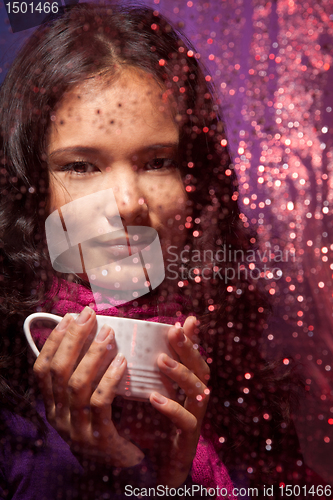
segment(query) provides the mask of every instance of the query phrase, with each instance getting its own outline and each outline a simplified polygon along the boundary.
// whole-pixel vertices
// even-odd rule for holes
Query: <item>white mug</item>
[[[113,351],[115,357],[119,351],[123,354],[127,361],[127,368],[117,387],[117,394],[131,400],[147,400],[152,392],[156,391],[171,399],[176,399],[176,390],[173,382],[158,369],[157,360],[160,353],[165,353],[174,359],[179,359],[169,344],[167,336],[169,330],[172,325],[126,318],[97,315],[97,333],[105,323],[114,330],[116,347]],[[32,337],[30,329],[31,324],[37,320],[54,321],[57,325],[63,317],[48,313],[34,313],[27,317],[23,326],[25,335],[30,346],[35,355],[39,356],[39,351]],[[77,314],[71,314],[75,319]]]

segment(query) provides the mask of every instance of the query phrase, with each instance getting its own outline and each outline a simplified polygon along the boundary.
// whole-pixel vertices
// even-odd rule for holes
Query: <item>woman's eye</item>
[[[99,171],[99,169],[92,164],[85,162],[74,162],[64,166],[61,170],[67,172],[69,172],[75,174],[81,175]]]
[[[155,158],[149,162],[145,165],[145,169],[148,170],[158,170],[164,168],[170,169],[171,168],[175,168],[177,167],[177,163],[175,160],[166,158]]]

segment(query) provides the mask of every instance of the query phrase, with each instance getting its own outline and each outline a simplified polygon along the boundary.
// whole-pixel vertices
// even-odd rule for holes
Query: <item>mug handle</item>
[[[38,319],[51,320],[55,322],[57,325],[62,319],[62,317],[53,314],[40,312],[39,314],[38,312],[30,315],[25,319],[23,327],[24,333],[29,345],[33,352],[36,356],[37,358],[40,353],[33,339],[31,334],[30,327],[32,322]]]

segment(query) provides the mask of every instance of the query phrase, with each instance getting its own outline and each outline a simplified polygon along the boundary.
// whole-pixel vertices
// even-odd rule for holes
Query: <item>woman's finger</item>
[[[52,380],[53,394],[55,405],[55,417],[60,420],[68,417],[69,406],[68,395],[68,382],[73,372],[82,348],[86,341],[89,335],[94,335],[97,327],[95,312],[91,308],[86,307],[75,320],[70,323],[62,340],[51,362],[50,371]]]
[[[112,460],[112,464],[117,467],[131,467],[136,465],[141,462],[144,457],[144,453],[132,443],[119,435],[112,421],[112,403],[116,394],[116,389],[126,369],[126,360],[122,353],[118,353],[105,373],[93,394],[90,401],[91,419],[91,431],[95,439],[102,442],[105,449],[105,454],[109,456]]]
[[[91,423],[93,431],[99,432],[99,429],[102,429],[112,422],[112,413],[111,406],[116,394],[116,389],[126,369],[126,360],[122,353],[118,353],[111,363],[109,367],[106,371],[96,389],[92,395],[90,400],[91,416]]]
[[[187,317],[184,323],[183,328],[185,334],[194,344],[198,339],[198,331],[199,333],[198,326],[199,322],[198,321],[194,316],[190,316],[188,317]]]
[[[90,424],[90,412],[89,407],[90,403],[90,399],[95,388],[93,386],[100,370],[102,364],[105,368],[109,365],[114,354],[115,347],[114,336],[114,332],[108,325],[104,325],[99,332],[96,338],[92,343],[89,349],[78,365],[68,382],[69,398],[69,404],[71,415],[71,422],[74,429],[83,429]]]
[[[197,418],[178,403],[172,400],[165,397],[157,392],[153,392],[150,396],[150,401],[153,406],[159,411],[170,419],[176,427],[190,433],[192,433],[196,430],[198,422]]]
[[[55,404],[53,394],[52,379],[50,369],[51,362],[66,332],[66,330],[69,325],[74,319],[70,314],[66,314],[58,325],[51,333],[44,345],[34,365],[33,369],[42,393],[46,411],[47,418],[50,419],[54,417],[54,408]]]
[[[182,482],[186,479],[196,452],[197,445],[199,438],[202,421],[206,411],[207,404],[205,403],[199,407],[200,412],[191,412],[185,407],[183,407],[176,402],[166,398],[157,392],[153,392],[150,397],[150,402],[158,411],[170,419],[171,422],[176,426],[177,432],[172,440],[170,449],[168,451],[168,459],[166,471],[160,471],[161,480],[165,481],[168,476],[170,481]]]
[[[183,364],[178,362],[170,357],[166,354],[160,354],[157,360],[157,363],[160,370],[178,384],[188,397],[195,397],[203,393],[207,386],[197,377],[193,371]]]
[[[186,396],[184,407],[198,419],[201,420],[205,413],[209,395],[209,390],[203,382],[190,370],[185,366],[169,357],[165,354],[161,354],[157,361],[159,367],[163,373],[164,373],[177,383],[184,392]]]
[[[181,362],[199,378],[203,383],[207,384],[210,376],[210,371],[207,364],[200,354],[197,344],[193,344],[189,337],[186,336],[182,327],[173,327],[169,329],[168,338],[171,345],[178,355]]]

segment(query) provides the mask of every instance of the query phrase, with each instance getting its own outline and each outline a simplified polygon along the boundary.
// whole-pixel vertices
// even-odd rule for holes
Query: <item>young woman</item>
[[[237,205],[236,183],[217,103],[194,51],[158,13],[149,9],[81,4],[68,9],[39,28],[18,55],[1,90],[1,310],[1,372],[2,440],[0,490],[4,498],[35,498],[37,489],[47,498],[117,498],[145,492],[130,488],[201,486],[214,489],[210,495],[223,498],[235,497],[225,464],[237,488],[257,487],[259,498],[266,495],[262,485],[275,484],[274,497],[279,498],[278,481],[305,484],[306,476],[288,420],[290,391],[282,373],[278,379],[261,358],[257,348],[269,309],[256,280],[251,280],[234,256],[253,248],[257,237],[246,229]],[[110,362],[115,333],[105,327],[82,353],[82,345],[94,328],[96,306],[86,273],[60,274],[53,269],[46,249],[45,222],[48,215],[70,202],[111,188],[124,226],[151,227],[158,233],[167,273],[164,282],[148,294],[121,305],[111,298],[100,313],[184,325],[171,328],[168,339],[180,358],[179,364],[162,354],[158,367],[180,387],[182,395],[176,402],[153,392],[149,403],[126,402],[115,397],[115,389],[127,363],[120,355]],[[58,313],[65,318],[47,338],[39,338],[41,353],[33,368],[22,332],[23,321],[29,313],[41,310]],[[105,208],[105,222],[114,228],[114,215]],[[229,262],[216,256],[229,251]],[[70,312],[81,313],[77,320],[66,314]],[[193,494],[205,495],[194,487]],[[121,279],[127,283],[126,269]]]

